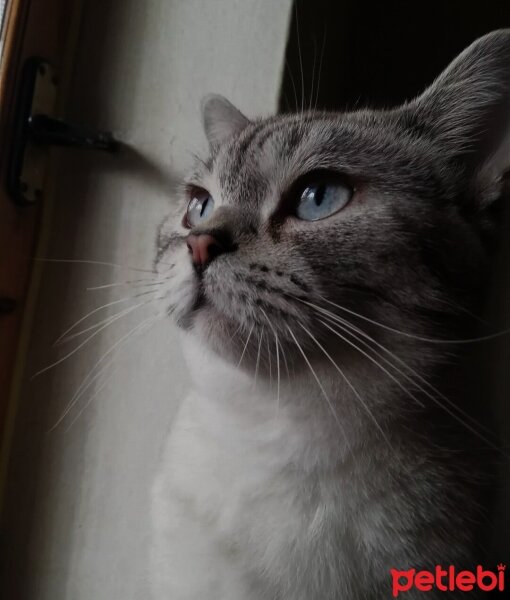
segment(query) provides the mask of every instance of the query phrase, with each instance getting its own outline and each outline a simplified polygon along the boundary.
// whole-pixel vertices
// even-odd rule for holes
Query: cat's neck
[[[256,379],[252,374],[223,359],[191,336],[185,335],[183,344],[196,395],[196,401],[200,402],[204,420],[216,436],[237,435],[246,443],[251,439],[255,445],[261,440],[278,445],[284,438],[298,440],[307,454],[312,447],[314,459],[331,461],[332,455],[341,460],[352,455],[353,449],[370,441],[371,437],[380,438],[382,431],[391,429],[392,422],[402,416],[402,403],[409,405],[409,399],[404,397],[404,392],[375,365],[364,365],[363,372],[346,371],[342,377],[332,365],[317,366],[313,373],[308,369],[299,369],[289,377],[281,372],[279,381],[275,373],[270,377],[259,373]]]

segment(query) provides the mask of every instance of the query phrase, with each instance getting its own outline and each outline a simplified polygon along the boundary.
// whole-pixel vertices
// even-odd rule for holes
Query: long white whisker
[[[299,27],[299,20],[297,2],[294,4],[295,12],[296,24],[296,28],[298,48],[298,53],[300,66],[301,80],[301,115],[304,115],[305,97],[305,88],[304,73],[302,57],[301,46],[300,34]]]
[[[65,429],[64,433],[68,433],[72,427],[91,403],[94,399],[111,380],[114,372],[117,367],[116,366],[108,375],[103,382],[94,392],[87,400],[87,401],[79,411],[70,423]],[[155,318],[144,328],[142,327],[138,330],[132,331],[128,339],[132,338],[136,332],[140,336],[150,329],[150,327],[159,319]],[[112,364],[115,360],[116,356],[114,354],[113,360],[109,363]]]
[[[433,401],[438,404],[438,400],[431,393],[435,394],[465,418],[490,435],[497,437],[491,429],[485,426],[469,415],[431,384],[421,375],[397,355],[381,344],[368,334],[348,321],[329,311],[312,303],[301,300],[303,302],[322,314],[324,318],[334,322],[341,327],[344,332],[349,333],[345,328],[351,331],[350,335],[353,335],[357,341],[370,349],[379,358],[394,369],[415,387]],[[430,392],[414,380],[405,372],[389,361],[372,347],[361,339],[360,336],[368,340],[389,356],[404,368],[408,370],[413,376],[430,390]],[[413,395],[407,390],[407,394]]]
[[[137,279],[124,281],[120,282],[113,282],[108,284],[104,284],[95,286],[87,287],[86,290],[89,291],[105,289],[127,285],[134,285],[138,287],[142,287],[150,285],[159,285],[162,283],[159,281],[154,282],[154,279],[155,278],[143,278]],[[154,283],[145,283],[141,286],[140,285],[141,282],[152,282]]]
[[[134,298],[138,298],[143,296],[150,295],[150,294],[154,295],[160,291],[157,289],[153,289],[139,293],[134,294],[133,297]]]
[[[388,364],[398,372],[408,381],[420,391],[437,404],[438,400],[431,393],[435,394],[465,418],[473,423],[479,428],[496,437],[493,431],[476,420],[458,406],[431,384],[421,375],[397,355],[381,344],[368,334],[335,314],[327,311],[329,320],[335,322],[338,326],[342,326],[343,332],[347,328],[355,333],[350,333],[360,343],[367,347],[387,364]],[[368,340],[392,358],[399,364],[410,372],[416,379],[429,388],[430,392],[414,380],[406,373],[385,358],[366,342],[359,338],[361,336]]]
[[[230,336],[228,341],[231,342],[233,340],[240,330],[242,326],[243,325],[239,324],[235,331]]]
[[[435,403],[439,406],[453,418],[486,443],[493,449],[499,450],[499,448],[492,442],[478,431],[472,427],[446,406],[443,405],[440,401],[409,378],[409,376],[405,376],[407,378]],[[326,322],[319,319],[320,322],[347,343],[356,348],[362,354],[373,360],[368,354],[363,351],[352,342],[328,325]],[[385,369],[380,364],[379,367],[385,371],[409,396],[416,400],[415,396],[407,390]],[[461,413],[462,411],[454,405]],[[470,418],[469,415],[464,415]],[[420,402],[421,406],[424,404]]]
[[[353,342],[344,336],[334,329],[324,321],[320,320],[318,321],[352,347],[356,349],[357,351],[368,359],[380,369],[395,383],[420,406],[424,408],[425,406],[410,390],[406,389],[398,379],[389,371],[383,366],[372,356],[360,348]]]
[[[259,335],[259,338],[257,356],[255,369],[254,380],[254,385],[256,385],[258,374],[260,360],[261,354],[261,345],[264,332],[263,328]]]
[[[351,333],[358,341],[368,347],[387,363],[400,373],[403,377],[435,403],[440,406],[446,411],[449,412],[439,401],[433,394],[437,396],[452,408],[458,412],[464,419],[470,421],[480,429],[497,438],[497,435],[489,428],[480,423],[474,418],[458,406],[431,384],[408,364],[395,354],[364,332],[358,332],[358,334]],[[366,342],[360,339],[360,335],[364,337],[383,351],[405,368],[417,379],[431,390],[430,392],[410,377],[409,375],[401,370],[376,351]],[[347,321],[345,327],[351,326]],[[458,421],[464,423],[461,419]]]
[[[381,434],[384,440],[393,453],[394,449],[391,444],[389,439],[372,412],[369,407],[344,372],[317,339],[305,326],[300,323],[301,328],[305,331],[325,355],[341,376],[345,382],[359,401],[371,419],[374,424]]]
[[[313,42],[314,52],[311,83],[310,96],[308,110],[311,110],[314,97],[315,74],[316,69],[317,53],[317,41],[315,37],[314,35]]]
[[[75,392],[70,402],[56,423],[48,430],[48,434],[55,429],[72,409],[82,395],[113,362],[114,361],[114,357],[104,365],[101,368],[97,374],[93,375],[94,372],[104,359],[121,346],[134,334],[150,322],[150,324],[158,320],[157,316],[151,315],[133,328],[124,335],[107,350],[103,353],[90,370],[88,374]]]
[[[68,263],[96,265],[107,266],[111,267],[124,269],[141,272],[154,273],[153,269],[146,269],[123,265],[117,263],[102,261],[91,260],[75,259],[60,259],[40,257],[33,257],[32,260],[37,262],[60,263]]]
[[[295,109],[297,113],[299,106],[299,104],[297,90],[294,78],[292,71],[288,62],[288,60],[286,60],[286,65],[290,76],[291,82],[293,89],[295,101]]]
[[[325,28],[323,39],[320,56],[317,87],[314,105],[314,112],[317,108],[317,106],[319,97],[321,78],[323,61],[326,39],[327,32]]]
[[[46,433],[50,433],[60,425],[60,424],[67,416],[78,402],[85,392],[94,384],[98,381],[98,380],[108,369],[115,361],[115,355],[107,361],[94,373],[98,362],[92,367],[87,375],[78,387],[63,412],[55,423]]]
[[[105,289],[122,286],[131,283],[129,282],[115,282],[113,283],[105,284],[94,286],[88,287],[87,286],[86,291],[92,291],[96,290]]]
[[[268,359],[269,377],[269,383],[271,389],[272,387],[272,383],[273,379],[272,374],[272,353],[270,347],[270,343],[269,332],[268,332],[266,340],[267,350]]]
[[[287,328],[297,347],[299,351],[303,357],[328,404],[334,418],[343,436],[347,446],[352,454],[352,450],[350,447],[346,433],[334,409],[333,405],[322,384],[311,364],[303,349],[292,331],[287,324]]]
[[[115,372],[118,367],[118,365],[112,369],[112,370],[104,380],[94,391],[83,406],[65,429],[63,434],[67,434],[75,423],[92,402],[99,394],[108,384],[111,380]],[[52,432],[60,423],[65,416],[64,414],[59,420],[47,433]],[[108,366],[114,362],[113,360],[108,363]],[[101,375],[103,372],[101,370]]]
[[[80,336],[89,331],[96,329],[106,323],[114,321],[117,317],[122,311],[121,312],[111,315],[100,321],[80,331],[62,338],[59,343],[66,343]]]
[[[278,383],[277,381],[278,389],[278,399],[279,397],[280,375],[279,355],[278,342],[278,338],[276,330],[274,327],[265,310],[260,305],[259,309],[268,322],[269,326],[273,333],[275,337],[276,341],[276,352],[278,364],[277,363],[278,379]],[[270,382],[272,382],[271,364],[272,352],[270,352],[269,335],[268,336],[267,342],[268,348],[268,356],[270,360],[269,367]]]
[[[240,359],[237,366],[238,368],[241,364],[243,359],[250,340],[255,324],[253,324],[250,330],[245,343]]]
[[[420,336],[402,331],[369,318],[343,306],[337,304],[321,296],[318,296],[324,301],[347,313],[386,330],[397,334],[403,336],[420,341],[437,344],[466,344],[484,341],[488,341],[502,336],[510,334],[510,328],[505,329],[495,333],[475,338],[461,339],[449,339],[429,338],[424,336]]]
[[[278,338],[278,344],[280,348],[281,353],[285,367],[287,375],[287,379],[290,380],[290,373],[288,364],[283,345],[282,344]]]
[[[260,309],[267,321],[275,337],[276,356],[277,376],[277,411],[279,410],[280,402],[280,370],[279,349],[278,334],[265,310],[261,306]],[[268,350],[269,348],[269,336],[268,338]],[[271,375],[271,369],[270,372]]]
[[[70,332],[81,323],[94,314],[105,308],[124,302],[131,300],[131,297],[126,297],[121,299],[112,301],[94,309],[82,317],[71,326],[67,329],[55,340],[54,344],[56,344]]]
[[[276,354],[277,376],[277,412],[279,412],[280,404],[280,370],[279,347],[278,335],[275,331],[275,342]]]
[[[134,310],[146,304],[151,301],[147,301],[138,304],[123,311],[119,314],[112,320],[107,323],[101,327],[89,336],[87,338],[71,351],[56,361],[45,367],[36,372],[31,378],[31,380],[66,360],[68,358],[76,353],[98,334],[112,323],[133,311]]]

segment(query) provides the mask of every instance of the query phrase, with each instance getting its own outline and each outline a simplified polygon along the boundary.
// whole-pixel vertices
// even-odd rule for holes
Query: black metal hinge
[[[16,204],[23,205],[32,204],[43,196],[44,181],[50,146],[78,147],[111,152],[118,150],[118,144],[110,132],[96,131],[88,127],[67,122],[53,116],[55,108],[58,82],[51,65],[43,59],[34,57],[27,60],[23,68],[17,102],[17,110],[14,120],[12,142],[8,159],[7,178],[7,189],[10,196]]]

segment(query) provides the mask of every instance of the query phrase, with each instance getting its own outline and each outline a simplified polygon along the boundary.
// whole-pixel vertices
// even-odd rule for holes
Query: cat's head
[[[510,152],[505,151],[506,129],[510,112],[510,30],[490,33],[465,50],[421,96],[397,109],[340,113],[306,112],[250,121],[223,97],[211,96],[203,103],[203,119],[211,155],[196,164],[171,215],[162,225],[158,239],[158,268],[165,285],[165,308],[180,324],[222,355],[251,369],[263,368],[271,356],[293,353],[304,360],[317,360],[328,349],[349,349],[359,336],[353,325],[380,340],[385,337],[404,343],[410,338],[393,333],[390,327],[424,336],[451,335],[448,324],[456,322],[480,291],[497,202],[503,194],[505,172],[510,166]]]

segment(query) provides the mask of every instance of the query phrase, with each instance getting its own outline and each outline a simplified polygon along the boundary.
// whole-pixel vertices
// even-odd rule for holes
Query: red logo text
[[[504,592],[505,586],[505,571],[506,565],[499,564],[496,571],[486,569],[479,564],[474,571],[462,570],[458,572],[454,566],[444,568],[438,564],[433,571],[411,569],[403,571],[395,569],[390,569],[392,580],[392,593],[395,598],[401,594],[414,589],[425,592],[436,590],[447,592],[456,590],[464,592],[479,590],[487,592],[495,590]]]

